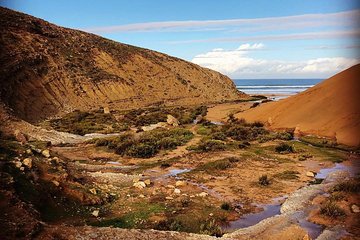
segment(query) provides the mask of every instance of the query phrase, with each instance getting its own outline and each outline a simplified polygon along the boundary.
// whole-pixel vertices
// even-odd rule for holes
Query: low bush
[[[206,234],[212,236],[220,237],[224,234],[223,233],[221,226],[213,219],[211,220],[209,220],[202,224],[201,223],[200,229],[200,233],[202,234]]]
[[[279,145],[275,147],[275,151],[279,153],[293,153],[294,151],[293,147],[292,146],[285,143],[283,143],[279,144]]]
[[[286,170],[282,172],[275,175],[274,177],[281,178],[279,179],[290,180],[297,179],[300,177],[297,175],[301,174],[297,171],[290,170]]]
[[[259,177],[258,182],[260,185],[265,186],[269,185],[270,183],[270,181],[267,175],[263,175]]]
[[[231,210],[231,204],[227,202],[225,202],[221,204],[220,208],[227,211]]]
[[[340,208],[337,204],[331,201],[327,201],[323,206],[321,206],[320,210],[320,214],[330,217],[335,218],[340,217],[345,215],[345,214],[344,210]]]
[[[346,181],[339,183],[335,185],[332,189],[332,191],[337,192],[335,191],[340,191],[354,193],[360,192],[360,183],[355,181]]]
[[[226,144],[221,141],[217,140],[212,140],[214,139],[206,140],[204,139],[196,146],[191,147],[190,150],[193,150],[201,152],[219,151],[222,151],[226,149]]]

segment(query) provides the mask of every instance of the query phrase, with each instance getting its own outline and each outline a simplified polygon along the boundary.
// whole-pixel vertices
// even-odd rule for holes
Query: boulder
[[[22,163],[30,169],[32,168],[32,159],[30,158],[26,158],[22,161],[24,162]]]
[[[146,187],[146,185],[143,181],[139,181],[133,184],[133,185],[135,188],[142,189]]]
[[[355,213],[359,213],[360,211],[360,210],[359,206],[358,206],[354,204],[351,206],[351,209],[354,214]]]
[[[95,188],[92,188],[88,190],[90,191],[90,192],[95,195],[97,194],[97,192]]]
[[[315,177],[315,176],[314,172],[310,171],[308,171],[307,173],[306,171],[306,176],[311,177]]]
[[[181,192],[181,190],[176,188],[174,190],[174,194],[180,194]]]
[[[176,180],[175,186],[177,187],[181,187],[186,185],[187,183],[184,181],[179,181],[181,180],[177,181]]]
[[[202,193],[196,194],[200,197],[204,197],[208,196],[208,193],[204,192],[200,192]]]
[[[177,125],[178,127],[180,123],[179,122],[176,118],[171,115],[167,115],[167,122],[168,124],[176,127]]]
[[[151,185],[151,180],[150,179],[146,179],[144,182],[146,185],[147,186]]]
[[[22,143],[23,144],[27,143],[27,139],[25,135],[18,130],[15,130],[14,132],[14,136],[17,141]]]
[[[52,155],[50,155],[50,151],[47,149],[43,150],[41,153],[44,157],[48,158]]]
[[[94,210],[92,213],[93,216],[98,217],[99,215],[99,210]]]
[[[110,112],[109,107],[105,107],[103,108],[104,114],[110,114]]]

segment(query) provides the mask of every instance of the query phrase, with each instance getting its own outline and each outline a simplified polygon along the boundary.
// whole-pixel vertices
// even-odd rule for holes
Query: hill
[[[360,63],[332,77],[301,93],[283,100],[276,102],[267,103],[260,106],[238,114],[236,116],[252,121],[258,120],[268,123],[270,128],[297,128],[300,132],[335,138],[340,143],[353,146],[360,146],[360,107],[359,103],[360,83]]]
[[[247,95],[238,92],[233,83],[229,78],[219,73],[177,58],[153,51],[120,43],[91,34],[76,30],[60,27],[37,18],[4,8],[0,8],[0,65],[0,97],[2,102],[12,109],[14,114],[24,120],[34,122],[50,117],[64,114],[75,109],[86,110],[107,106],[111,109],[124,109],[142,107],[153,105],[181,105],[198,104],[236,100]]]

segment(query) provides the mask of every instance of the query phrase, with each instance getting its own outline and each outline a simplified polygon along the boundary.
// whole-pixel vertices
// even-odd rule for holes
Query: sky
[[[77,29],[97,34],[109,39],[158,51],[216,70],[234,79],[289,78],[327,78],[334,74],[360,62],[360,0],[213,0],[183,0],[179,1],[159,0],[120,0],[116,1],[84,0],[0,0],[0,5],[38,17],[61,26]]]

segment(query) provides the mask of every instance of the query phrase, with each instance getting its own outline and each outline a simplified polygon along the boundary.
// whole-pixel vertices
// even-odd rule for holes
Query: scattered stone
[[[136,183],[140,181],[140,178],[136,177],[137,178],[133,178],[133,183]]]
[[[311,177],[315,177],[315,176],[314,172],[310,171],[308,171],[307,173],[306,171],[306,176]]]
[[[174,189],[176,187],[172,185],[167,185],[166,188]]]
[[[94,210],[92,213],[93,216],[98,217],[99,215],[99,210]]]
[[[198,115],[194,121],[194,124],[197,124],[203,120],[203,116],[202,115]]]
[[[30,169],[32,168],[32,159],[30,158],[26,158],[22,161],[24,162],[22,163]]]
[[[90,191],[90,192],[95,195],[97,194],[97,190],[94,188],[92,188],[88,190]]]
[[[209,216],[213,216],[214,214],[213,213],[209,213]]]
[[[140,194],[139,196],[140,198],[144,198],[146,197],[142,194]]]
[[[204,192],[200,192],[202,193],[196,194],[200,197],[204,197],[208,196],[208,193]]]
[[[22,163],[20,161],[16,161],[15,163],[14,161],[15,167],[20,168],[22,167]]]
[[[164,122],[160,122],[155,124],[151,124],[148,126],[142,126],[141,129],[146,132],[146,131],[150,131],[158,128],[167,128],[167,124]]]
[[[20,171],[24,171],[26,169],[24,167],[20,167]]]
[[[103,108],[104,114],[109,114],[110,112],[109,107],[105,107]]]
[[[175,186],[177,187],[181,187],[186,185],[186,182],[184,181],[176,181]]]
[[[359,213],[360,211],[360,210],[359,206],[358,206],[354,204],[351,206],[351,209],[354,214],[355,213]]]
[[[307,234],[303,237],[303,239],[301,240],[311,240],[310,236]]]
[[[54,180],[51,182],[56,186],[58,187],[60,184],[58,181]]]
[[[27,143],[27,139],[25,135],[18,130],[15,130],[14,133],[15,138],[17,141],[22,143],[23,144]]]
[[[196,196],[194,195],[190,195],[190,198],[194,198]]]
[[[137,181],[139,182],[135,182],[133,185],[135,188],[142,189],[146,187],[146,184],[142,181]]]
[[[48,158],[52,155],[50,155],[50,151],[47,149],[43,150],[41,153],[44,157]]]
[[[299,164],[296,166],[301,167],[305,167],[303,165]]]
[[[147,179],[143,182],[147,185],[145,186],[149,186],[151,184],[151,180],[149,179]]]
[[[180,194],[181,192],[181,190],[176,188],[174,190],[175,195],[176,194]]]
[[[26,152],[27,154],[31,155],[32,154],[32,150],[31,149],[27,149]]]
[[[167,122],[168,124],[176,127],[177,125],[178,127],[180,123],[179,122],[176,118],[171,115],[167,115]]]
[[[173,200],[175,198],[168,196],[164,198],[167,200]]]

